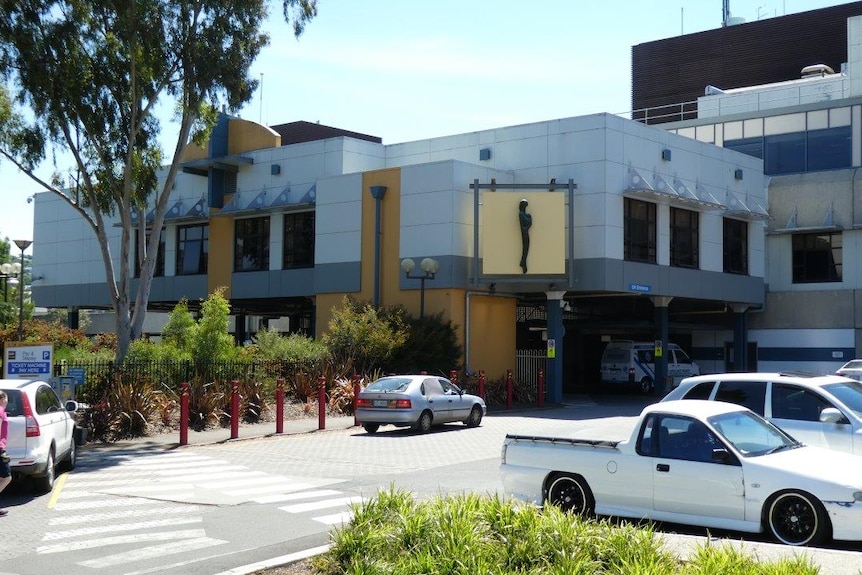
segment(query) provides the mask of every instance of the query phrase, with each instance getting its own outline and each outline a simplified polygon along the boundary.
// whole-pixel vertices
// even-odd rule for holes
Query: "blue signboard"
[[[67,370],[67,374],[75,379],[76,385],[83,385],[85,381],[85,368],[81,367],[69,367]]]
[[[651,286],[649,285],[635,283],[631,283],[628,290],[638,292],[647,293],[651,292]]]

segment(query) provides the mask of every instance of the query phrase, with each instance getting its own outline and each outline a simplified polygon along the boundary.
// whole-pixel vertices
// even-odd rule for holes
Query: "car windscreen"
[[[366,387],[365,391],[387,392],[392,391],[405,391],[411,381],[411,378],[395,377],[388,377],[377,380]]]
[[[850,381],[825,385],[824,384],[823,389],[834,396],[858,416],[862,419],[862,383],[855,381]]]
[[[862,369],[862,360],[852,360],[844,365],[841,369]]]
[[[801,446],[798,442],[764,419],[748,411],[738,411],[710,417],[708,421],[720,435],[745,457],[765,455],[782,450]]]
[[[6,408],[7,417],[15,417],[23,415],[23,409],[21,397],[21,391],[16,389],[7,389],[5,390],[8,400]]]

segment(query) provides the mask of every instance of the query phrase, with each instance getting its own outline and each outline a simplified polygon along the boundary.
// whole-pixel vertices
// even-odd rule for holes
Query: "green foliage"
[[[189,351],[196,362],[210,362],[220,360],[230,359],[236,356],[233,336],[229,332],[230,305],[224,295],[224,288],[220,288],[215,291],[203,302],[201,310],[201,318],[198,322],[197,328],[190,339],[192,347]]]
[[[442,312],[426,316],[421,319],[410,317],[401,307],[403,314],[399,322],[407,325],[407,337],[404,343],[395,350],[389,364],[389,369],[396,373],[417,373],[421,371],[448,376],[450,371],[458,368],[458,363],[463,351],[457,340],[456,327],[450,321],[444,320]]]
[[[265,360],[274,360],[285,361],[310,367],[320,365],[328,357],[328,350],[323,343],[301,334],[291,334],[284,336],[277,332],[261,329],[253,338],[254,353],[258,357]]]
[[[24,320],[23,325],[23,342],[53,342],[56,349],[64,348],[81,349],[89,349],[89,341],[81,330],[73,330],[62,324],[35,320]],[[17,323],[0,331],[0,342],[17,341]]]
[[[162,330],[162,340],[171,344],[181,350],[189,350],[192,348],[198,326],[193,316],[188,307],[188,302],[186,298],[182,298],[180,301],[169,314],[168,320]]]
[[[583,519],[562,512],[557,508],[519,505],[496,496],[462,495],[416,500],[411,493],[391,487],[355,508],[353,522],[333,531],[331,550],[312,559],[313,566],[320,575],[446,573],[456,575],[488,574],[587,575],[635,574],[666,575],[814,575],[819,571],[806,556],[799,556],[773,563],[763,563],[732,547],[704,546],[684,563],[666,550],[652,528]]]
[[[334,360],[353,365],[360,374],[380,367],[385,367],[393,354],[406,340],[407,331],[398,314],[390,314],[385,317],[368,302],[361,302],[346,295],[342,301],[342,306],[334,310],[326,332],[322,335],[322,340],[329,350]]]

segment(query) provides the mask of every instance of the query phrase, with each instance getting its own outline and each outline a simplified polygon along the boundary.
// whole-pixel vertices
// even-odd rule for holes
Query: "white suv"
[[[65,468],[71,470],[76,462],[75,422],[70,412],[77,410],[77,402],[70,401],[63,405],[57,395],[48,383],[34,380],[0,379],[0,387],[8,396],[7,412],[8,420],[7,452],[11,459],[10,464],[13,477],[29,476],[34,479],[36,488],[42,492],[50,492],[53,488],[57,463],[62,462]]]
[[[679,386],[664,397],[662,401],[678,399],[704,399],[730,402],[742,405],[761,415],[804,444],[858,454],[862,454],[862,382],[835,375],[827,376],[791,372],[787,373],[728,373],[697,376],[684,379]]]

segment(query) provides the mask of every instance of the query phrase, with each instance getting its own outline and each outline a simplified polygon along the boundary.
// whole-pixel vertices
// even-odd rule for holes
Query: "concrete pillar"
[[[562,403],[563,373],[563,339],[565,335],[562,308],[566,291],[546,291],[547,301],[547,322],[548,352],[546,372],[547,401],[551,403]]]
[[[655,318],[657,338],[661,345],[662,353],[660,357],[655,357],[655,372],[654,393],[658,396],[663,396],[670,390],[667,384],[667,378],[668,372],[667,365],[669,326],[669,315],[668,310],[672,297],[657,296],[651,298],[656,312]]]
[[[744,372],[748,370],[747,351],[747,311],[750,307],[745,304],[732,304],[731,306],[734,316],[734,339],[733,344],[734,356],[733,369],[737,372]]]

